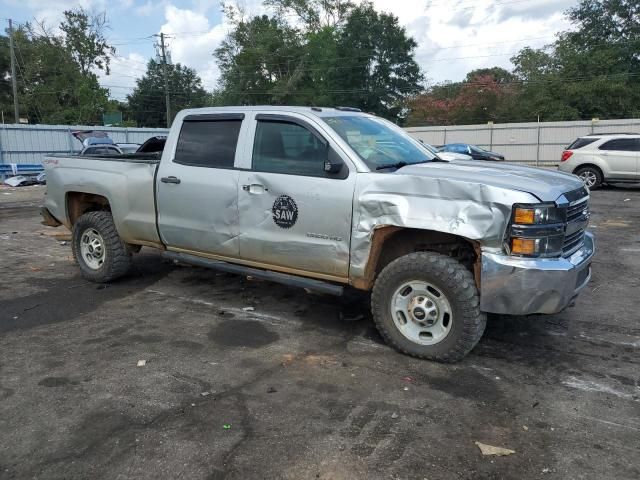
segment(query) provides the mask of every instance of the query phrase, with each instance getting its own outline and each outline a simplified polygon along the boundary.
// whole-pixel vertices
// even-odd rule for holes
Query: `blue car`
[[[503,155],[485,150],[475,145],[459,143],[454,143],[452,144],[447,144],[437,148],[438,150],[444,152],[450,152],[470,155],[474,160],[497,161],[503,161],[506,159]]]

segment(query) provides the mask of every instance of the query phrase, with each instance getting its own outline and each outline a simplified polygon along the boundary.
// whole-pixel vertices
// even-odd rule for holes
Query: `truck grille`
[[[581,229],[576,232],[572,234],[566,236],[563,245],[563,256],[568,256],[578,250],[582,245],[584,241],[584,236],[585,232],[584,229]]]
[[[584,242],[585,231],[589,218],[589,209],[588,196],[585,196],[576,203],[567,207],[565,235],[563,246],[563,256],[568,257],[581,248]]]

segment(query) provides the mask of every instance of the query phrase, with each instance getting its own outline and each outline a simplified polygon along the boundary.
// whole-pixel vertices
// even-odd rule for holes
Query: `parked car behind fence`
[[[593,134],[577,138],[562,154],[558,170],[578,175],[588,188],[596,188],[606,183],[640,182],[640,134]]]
[[[504,161],[505,157],[501,154],[485,150],[475,145],[459,143],[452,144],[447,144],[438,148],[439,151],[446,152],[450,152],[467,155],[471,156],[473,160],[498,161]]]

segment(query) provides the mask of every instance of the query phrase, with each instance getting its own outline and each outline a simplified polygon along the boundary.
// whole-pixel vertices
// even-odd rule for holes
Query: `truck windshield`
[[[346,116],[323,117],[323,119],[358,155],[368,166],[373,171],[389,168],[400,168],[401,166],[430,161],[436,159],[436,155],[420,144],[399,128],[384,120],[372,117],[344,115]]]

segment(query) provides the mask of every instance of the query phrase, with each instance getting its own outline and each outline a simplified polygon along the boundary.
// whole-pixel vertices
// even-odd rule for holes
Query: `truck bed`
[[[81,201],[91,201],[92,194],[102,197],[107,201],[122,239],[127,243],[143,245],[161,246],[156,223],[156,210],[154,190],[155,175],[161,158],[156,154],[135,154],[128,154],[103,156],[85,155],[52,155],[45,157],[43,162],[47,175],[47,192],[45,206],[54,217],[70,229],[72,224],[71,217],[73,210],[69,205],[80,195]]]

